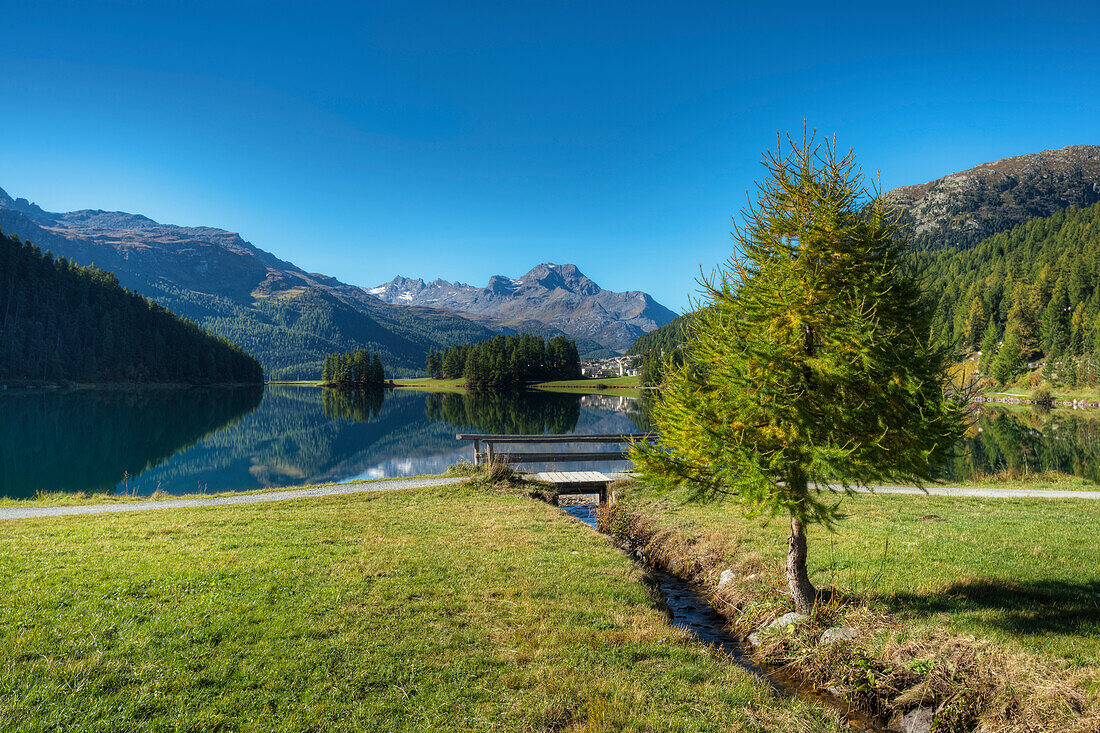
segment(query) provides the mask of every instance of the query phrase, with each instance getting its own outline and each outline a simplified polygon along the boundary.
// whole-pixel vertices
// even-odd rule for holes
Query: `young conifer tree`
[[[709,278],[702,279],[702,301],[688,327],[682,366],[671,366],[653,413],[660,441],[653,446],[635,445],[632,455],[644,479],[660,488],[688,487],[696,498],[736,497],[746,514],[790,517],[786,579],[797,610],[807,614],[817,597],[807,569],[807,524],[831,525],[840,518],[840,498],[828,485],[850,489],[884,481],[930,482],[950,457],[965,427],[965,400],[953,398],[947,371],[952,352],[931,342],[932,304],[923,297],[902,240],[882,198],[866,191],[852,151],[838,159],[834,144],[788,138],[764,158],[767,177],[760,185],[756,204],[742,211],[743,225],[734,229],[735,254]]]

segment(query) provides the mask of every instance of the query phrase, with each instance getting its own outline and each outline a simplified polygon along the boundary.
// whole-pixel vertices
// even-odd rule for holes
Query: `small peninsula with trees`
[[[329,354],[325,357],[322,368],[321,381],[326,386],[348,389],[380,388],[385,382],[385,373],[380,355],[363,349],[353,351]]]
[[[436,379],[464,379],[467,387],[472,389],[519,388],[525,384],[550,380],[580,379],[580,359],[575,342],[564,336],[555,336],[548,341],[531,334],[498,336],[472,344],[458,344],[442,351],[430,351],[427,358],[427,370],[429,377]]]

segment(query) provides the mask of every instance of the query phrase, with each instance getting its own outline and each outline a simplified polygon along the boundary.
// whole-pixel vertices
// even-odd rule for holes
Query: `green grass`
[[[605,539],[549,506],[523,498],[460,487],[287,501],[270,504],[0,522],[0,719],[10,731],[203,730],[538,731],[554,730],[793,731],[839,730],[829,714],[802,702],[778,697],[729,662],[697,646],[667,623],[633,563]]]
[[[463,394],[467,392],[464,378],[448,379],[437,379],[425,377],[421,378],[397,379],[393,380],[396,387],[403,389],[413,389],[425,391]]]
[[[1100,542],[1100,504],[1092,500],[992,499],[878,495],[845,498],[843,507],[848,515],[832,533],[819,526],[809,530],[810,571],[818,586],[834,586],[848,595],[862,598],[908,622],[996,640],[1009,647],[1094,668],[1100,667]],[[628,508],[657,514],[658,522],[695,536],[722,537],[731,563],[744,556],[757,556],[778,575],[786,553],[787,524],[778,520],[770,523],[744,518],[735,505],[685,504],[675,494],[659,499],[638,486],[623,495]]]
[[[989,488],[1019,490],[1057,490],[1080,491],[1100,491],[1100,485],[1085,478],[1052,471],[1025,475],[1002,475],[985,476],[968,480],[946,482],[946,486],[970,488]]]
[[[527,386],[534,389],[584,394],[587,393],[598,394],[605,390],[613,389],[615,394],[630,396],[639,396],[641,383],[639,376],[592,379],[566,380],[533,383]],[[393,380],[396,387],[404,389],[414,389],[434,392],[467,393],[464,378],[451,379],[411,378]]]
[[[598,394],[607,390],[614,390],[613,394],[631,396],[639,396],[641,385],[640,376],[624,377],[596,378],[574,380],[564,380],[544,382],[532,385],[536,390]]]

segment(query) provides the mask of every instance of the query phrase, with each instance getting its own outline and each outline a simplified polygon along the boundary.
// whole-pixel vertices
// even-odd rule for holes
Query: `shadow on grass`
[[[1100,581],[1077,582],[1049,581],[1016,582],[1002,580],[972,579],[958,582],[936,593],[918,594],[900,593],[884,600],[898,613],[917,615],[944,613],[980,613],[980,622],[1020,635],[1062,634],[1073,635],[1100,635]]]

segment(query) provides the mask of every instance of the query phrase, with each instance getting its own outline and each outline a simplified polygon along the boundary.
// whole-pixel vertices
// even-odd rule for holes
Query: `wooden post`
[[[475,466],[480,465],[480,440],[474,440],[475,454],[475,458],[474,462]]]
[[[487,452],[488,462],[492,463],[494,459],[494,444],[491,442],[487,442]]]

